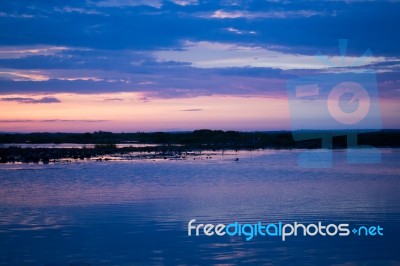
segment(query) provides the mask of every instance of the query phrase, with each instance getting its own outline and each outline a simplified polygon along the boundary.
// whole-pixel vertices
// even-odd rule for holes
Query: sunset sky
[[[383,128],[400,128],[400,5],[400,1],[333,0],[329,1],[256,0],[252,1],[230,0],[211,1],[191,0],[114,0],[92,1],[3,1],[0,5],[0,132],[32,132],[43,131],[82,132],[102,130],[117,132],[190,130],[202,128],[233,130],[291,130],[287,84],[288,80],[313,76],[343,73],[360,73],[367,70],[376,73]],[[346,57],[342,59],[338,39],[348,39]],[[306,119],[319,121],[318,112]],[[327,56],[325,62],[317,54]]]

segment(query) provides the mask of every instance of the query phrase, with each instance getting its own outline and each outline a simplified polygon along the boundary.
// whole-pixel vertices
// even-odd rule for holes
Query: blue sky
[[[101,97],[104,105],[120,104],[135,96],[137,105],[162,100],[166,100],[158,105],[169,109],[202,111],[207,109],[206,98],[199,102],[192,100],[199,97],[269,98],[281,99],[286,97],[286,80],[311,75],[371,69],[377,73],[379,91],[385,127],[397,127],[400,110],[396,107],[400,97],[400,34],[399,27],[400,1],[281,1],[277,0],[251,1],[230,0],[212,1],[188,0],[105,0],[100,1],[12,1],[2,2],[0,6],[0,95],[2,104],[17,104],[7,107],[37,110],[37,106],[49,105],[56,109],[69,100],[67,95]],[[30,117],[3,114],[1,122],[9,130],[29,130],[31,124],[21,125],[26,121],[44,120],[42,116]],[[349,39],[345,65],[339,65],[338,39]],[[197,117],[181,118],[177,115],[173,129],[191,129],[197,125],[184,126]],[[126,129],[166,130],[172,128],[165,126],[159,128],[143,125]],[[373,52],[361,64],[353,65],[368,48]],[[275,129],[245,123],[237,129]],[[318,52],[329,57],[333,65],[327,65],[316,58]],[[196,127],[218,127],[219,123],[211,124],[203,123],[203,118]],[[51,119],[74,120],[72,113],[66,117],[45,117]],[[255,119],[253,123],[269,123],[273,121]],[[17,127],[6,122],[21,120]],[[101,124],[107,129],[113,129],[116,125]],[[276,128],[288,129],[288,123],[284,123]],[[96,128],[96,123],[90,123],[88,130]],[[234,118],[226,128],[234,128]],[[82,106],[82,111],[87,102],[72,107]],[[103,121],[102,117],[96,117],[95,121]],[[64,113],[68,115],[68,109],[65,105]],[[113,117],[107,117],[106,121],[113,121]]]

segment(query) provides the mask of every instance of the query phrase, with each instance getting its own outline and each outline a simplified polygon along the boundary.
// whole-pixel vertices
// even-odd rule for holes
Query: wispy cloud
[[[172,0],[170,1],[178,5],[182,6],[197,5],[199,4],[199,1],[197,0]]]
[[[124,101],[124,99],[120,98],[106,98],[102,101],[109,102],[117,102]]]
[[[88,81],[93,81],[98,82],[102,81],[111,82],[113,81],[104,80],[103,78],[95,77],[58,77],[56,78],[60,80],[71,81],[81,81],[79,80]]]
[[[44,123],[63,122],[72,122],[70,123],[78,122],[82,122],[95,123],[106,122],[110,120],[84,120],[76,119],[78,120],[64,119],[52,119],[40,120],[22,119],[2,119],[4,120],[0,120],[0,123],[24,123],[35,122]]]
[[[235,19],[239,18],[252,19],[258,18],[271,19],[280,19],[293,18],[306,17],[304,18],[315,16],[321,16],[326,14],[323,12],[311,10],[303,10],[281,11],[264,11],[262,12],[258,11],[236,10],[215,10],[217,11],[202,13],[198,13],[198,17],[217,19]]]
[[[86,119],[76,119],[78,120],[70,119],[47,119],[45,120],[36,120],[39,122],[51,123],[54,122],[85,122],[92,123],[105,122],[110,120],[104,120]]]
[[[37,55],[46,55],[44,56],[53,55],[67,50],[70,49],[64,46],[51,46],[35,45],[33,46],[1,46],[0,49],[0,59],[22,58],[23,57]]]
[[[150,6],[155,8],[159,8],[163,5],[161,0],[104,0],[102,1],[90,1],[90,4],[100,7],[117,7],[122,8],[120,7],[139,6]]]
[[[34,120],[26,119],[12,119],[6,120],[8,119],[2,119],[1,121],[0,119],[0,123],[25,123],[34,122]]]
[[[66,6],[62,8],[55,7],[57,8],[53,9],[57,12],[64,13],[75,13],[87,15],[101,15],[108,16],[108,14],[93,9],[89,9],[85,8],[75,7]]]
[[[300,54],[274,50],[255,46],[243,46],[235,44],[219,43],[201,41],[203,42],[185,42],[186,49],[169,51],[164,50],[153,53],[159,60],[187,62],[198,68],[217,68],[240,67],[262,67],[286,70],[293,69],[323,69],[331,67],[323,62],[319,61],[317,57],[313,55],[304,55]],[[388,59],[381,57],[367,56],[363,62],[363,66],[372,63],[383,62]],[[345,60],[350,66],[360,58],[347,55]],[[333,65],[343,60],[342,56],[334,56],[329,58]]]
[[[0,12],[0,17],[18,18],[26,19],[30,19],[35,17],[31,14],[26,14],[12,13]]]
[[[15,102],[19,103],[30,104],[44,104],[55,103],[59,103],[62,102],[58,99],[53,97],[45,97],[37,99],[33,98],[17,97],[8,97],[4,98],[0,98],[1,101]]]
[[[38,71],[27,71],[11,70],[8,70],[4,71],[0,71],[0,77],[6,78],[15,81],[46,81],[50,79],[48,76],[42,74]]]
[[[224,30],[227,30],[229,32],[234,33],[239,35],[248,34],[253,35],[257,34],[256,31],[251,31],[241,30],[231,27],[229,27]]]
[[[189,109],[179,110],[181,111],[188,112],[192,112],[203,111],[203,109],[195,108],[193,109]]]

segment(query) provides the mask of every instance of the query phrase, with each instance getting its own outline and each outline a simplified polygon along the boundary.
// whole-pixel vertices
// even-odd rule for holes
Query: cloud
[[[89,2],[93,5],[100,7],[120,7],[118,8],[125,7],[149,6],[155,8],[160,9],[163,5],[164,4],[162,0],[105,0],[96,2],[95,1]],[[199,5],[199,1],[197,0],[168,0],[171,2],[177,5],[182,6]]]
[[[0,120],[0,123],[20,123],[35,122],[44,123],[63,122],[69,122],[73,123],[78,122],[86,122],[91,123],[106,122],[111,120],[75,120],[57,119],[53,119],[39,120],[21,119],[10,120],[12,119],[8,120]]]
[[[7,78],[16,81],[45,81],[49,80],[49,77],[40,73],[37,71],[27,71],[9,70],[2,70],[4,71],[0,71],[0,77]]]
[[[31,46],[1,46],[0,49],[0,59],[22,58],[23,57],[35,55],[54,55],[61,52],[68,50],[68,48],[67,47],[59,46],[52,46],[35,45]]]
[[[175,4],[182,6],[198,5],[199,5],[199,1],[197,0],[171,0],[171,2],[173,2]]]
[[[38,99],[31,98],[17,97],[8,97],[4,98],[0,98],[1,101],[15,102],[19,103],[34,104],[43,104],[54,103],[58,103],[62,102],[58,99],[53,97],[45,97]]]
[[[47,119],[45,120],[36,120],[39,122],[51,123],[54,122],[83,122],[94,123],[110,121],[111,120],[96,120],[80,119],[76,120],[64,119]]]
[[[318,60],[317,56],[297,54],[280,51],[254,46],[243,46],[235,44],[200,41],[202,42],[191,42],[187,41],[185,44],[185,49],[171,51],[165,50],[154,52],[154,56],[160,61],[178,61],[191,63],[194,67],[203,68],[216,68],[239,67],[265,67],[285,70],[294,69],[323,69],[331,67],[325,63]],[[363,66],[369,63],[385,62],[386,58],[382,57],[367,56],[362,62]],[[329,58],[333,65],[339,65],[343,58],[339,56]],[[357,61],[359,57],[346,56],[346,61],[351,66],[353,62]]]
[[[240,18],[251,19],[261,18],[268,19],[276,19],[297,18],[302,17],[306,18],[319,15],[320,16],[325,15],[325,13],[318,11],[308,10],[274,11],[266,11],[262,12],[258,11],[236,10],[217,10],[213,12],[202,13],[202,12],[198,13],[198,16],[205,18],[220,19],[236,19]]]
[[[0,7],[0,11],[7,14],[22,13],[33,15],[33,19],[13,19],[6,17],[0,20],[0,46],[43,45],[77,47],[84,47],[93,49],[149,51],[149,50],[171,48],[180,49],[179,44],[181,40],[227,42],[235,42],[242,45],[254,44],[259,46],[280,45],[290,46],[297,52],[316,47],[326,52],[332,48],[336,39],[345,37],[357,39],[359,43],[358,52],[369,47],[377,54],[397,52],[400,37],[395,27],[400,7],[399,3],[376,1],[347,3],[342,1],[291,1],[289,6],[286,1],[241,1],[237,0],[209,1],[201,1],[185,0],[120,0],[105,0],[101,1],[76,1],[68,5],[49,3],[45,1],[35,1],[30,5],[19,3],[5,3]],[[242,31],[254,31],[258,33],[250,38],[238,34],[221,34],[222,29],[233,28]],[[97,15],[93,13],[105,13],[107,17]],[[46,15],[45,19],[36,15]]]
[[[144,6],[148,6],[156,8],[161,8],[162,4],[162,0],[104,0],[102,1],[90,1],[90,4],[100,7],[120,7],[118,8],[125,7]]]
[[[19,2],[4,1],[0,8],[0,94],[53,94],[59,92],[89,94],[108,92],[138,92],[146,99],[158,98],[191,97],[216,94],[255,95],[283,95],[286,80],[292,77],[317,74],[323,71],[333,72],[322,62],[316,60],[315,55],[319,51],[338,61],[337,38],[350,38],[347,60],[352,61],[370,47],[375,55],[368,66],[373,66],[379,74],[378,79],[386,82],[386,86],[393,88],[400,71],[398,64],[400,34],[396,23],[400,9],[400,4],[378,1],[320,1],[255,1],[233,0],[209,1],[181,0],[104,0],[100,1],[76,1],[68,4],[34,0],[29,6]],[[31,19],[22,19],[8,14],[27,14]]]
[[[5,119],[1,120],[0,119],[0,123],[21,123],[34,122],[34,120],[24,119],[8,120],[3,120]]]
[[[203,111],[203,109],[193,108],[195,109],[189,109],[179,110],[181,111],[188,112],[192,112]]]
[[[9,69],[41,69],[42,72],[45,69],[51,69],[55,70],[62,69],[93,69],[116,70],[125,70],[132,69],[134,63],[138,66],[148,61],[154,59],[143,53],[130,50],[113,51],[98,49],[91,49],[66,47],[62,47],[62,49],[51,49],[50,52],[47,48],[39,51],[34,47],[29,47],[27,46],[22,49],[15,48],[3,49],[0,48],[0,68],[3,68],[3,72]]]
[[[66,6],[62,8],[57,8],[57,6],[54,10],[57,12],[64,13],[76,13],[86,15],[101,15],[108,16],[107,14],[93,9],[87,9],[85,8],[73,7]]]
[[[241,35],[244,34],[252,34],[250,35],[258,34],[254,31],[251,31],[241,30],[231,27],[229,27],[225,29],[228,30],[226,31],[233,33]]]
[[[30,14],[24,14],[12,13],[0,12],[0,17],[16,18],[29,19],[33,18],[34,16]]]
[[[115,102],[124,101],[124,99],[120,98],[106,98],[102,101],[109,102]]]

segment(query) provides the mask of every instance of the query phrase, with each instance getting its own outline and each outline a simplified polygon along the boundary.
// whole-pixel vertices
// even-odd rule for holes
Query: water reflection
[[[94,265],[167,264],[216,264],[231,263],[268,264],[338,264],[351,265],[357,262],[364,261],[392,264],[399,264],[398,245],[400,214],[400,169],[397,165],[400,153],[396,150],[383,150],[382,164],[357,166],[347,165],[344,151],[335,151],[335,164],[333,169],[303,169],[297,167],[296,159],[299,151],[270,151],[241,154],[238,162],[229,157],[200,161],[145,161],[43,165],[2,165],[0,171],[0,258],[5,265],[28,263],[65,265],[84,262]],[[322,221],[361,224],[381,224],[387,233],[384,237],[359,240],[353,237],[349,239],[336,238],[332,239],[298,238],[283,243],[277,239],[259,237],[247,242],[239,237],[203,237],[191,238],[186,235],[187,223],[192,217],[202,222],[229,223],[234,221],[253,222],[260,220],[266,222],[288,221],[311,222]]]

